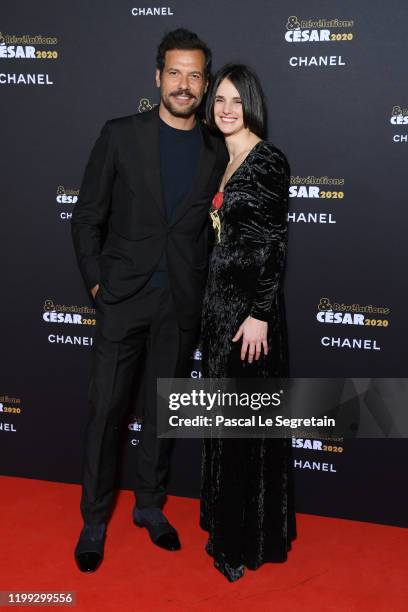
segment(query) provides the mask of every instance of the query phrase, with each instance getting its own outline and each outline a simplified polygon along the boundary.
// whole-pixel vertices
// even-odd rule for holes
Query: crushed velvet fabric
[[[258,378],[283,377],[288,375],[287,339],[282,288],[282,276],[286,255],[288,192],[290,172],[285,156],[269,142],[259,141],[225,185],[223,203],[219,210],[220,224],[220,241],[216,242],[213,250],[204,302],[201,340],[203,376],[207,378]],[[245,568],[256,569],[264,563],[285,561],[296,533],[292,470],[292,448],[290,439],[225,439],[214,437],[203,441],[200,524],[209,534],[206,550],[214,559],[214,565],[232,582],[243,576]],[[240,325],[248,315],[268,322],[268,338],[269,354],[250,364],[240,361],[242,339],[235,343],[231,341]]]

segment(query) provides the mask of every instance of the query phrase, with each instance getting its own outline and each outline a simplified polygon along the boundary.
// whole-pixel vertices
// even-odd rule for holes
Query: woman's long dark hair
[[[251,69],[244,65],[240,64],[227,64],[216,73],[207,96],[205,114],[206,118],[206,122],[211,129],[218,130],[214,120],[214,105],[216,92],[221,82],[226,78],[230,80],[239,93],[242,104],[244,125],[261,139],[265,137],[266,129],[266,107],[264,94],[258,77]]]

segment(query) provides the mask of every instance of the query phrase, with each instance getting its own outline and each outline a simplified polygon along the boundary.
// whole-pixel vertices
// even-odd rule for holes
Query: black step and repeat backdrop
[[[80,482],[81,444],[87,409],[86,399],[95,313],[76,266],[70,235],[70,219],[78,197],[81,175],[93,143],[106,119],[149,109],[159,101],[154,82],[156,46],[166,30],[182,26],[195,30],[213,48],[215,69],[227,61],[242,61],[257,69],[268,99],[270,139],[288,155],[292,171],[290,194],[290,246],[286,285],[292,376],[406,377],[407,373],[407,226],[408,87],[406,79],[408,6],[405,0],[331,0],[251,0],[168,0],[167,5],[120,0],[2,0],[0,8],[1,185],[1,284],[0,473],[67,482]],[[298,511],[407,526],[407,448],[406,440],[311,440],[294,438]],[[199,492],[200,441],[180,440],[174,448],[170,493],[195,497]],[[122,487],[132,489],[132,462],[141,425],[132,412],[124,429]],[[193,355],[192,376],[199,376],[199,353]]]

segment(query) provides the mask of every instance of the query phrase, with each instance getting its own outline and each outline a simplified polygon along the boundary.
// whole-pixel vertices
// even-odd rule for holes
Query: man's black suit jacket
[[[227,153],[223,140],[213,135],[201,123],[202,147],[198,168],[191,192],[177,208],[171,221],[167,221],[161,188],[159,141],[159,115],[157,107],[150,111],[108,121],[104,126],[90,156],[81,185],[79,198],[72,216],[72,235],[80,269],[89,290],[99,283],[98,299],[103,303],[106,316],[119,310],[114,306],[132,300],[133,309],[122,309],[121,318],[133,316],[138,293],[146,284],[157,267],[163,252],[166,253],[170,285],[180,325],[187,330],[198,323],[201,313],[203,291],[205,287],[208,259],[208,217],[212,198],[217,190],[228,159]]]

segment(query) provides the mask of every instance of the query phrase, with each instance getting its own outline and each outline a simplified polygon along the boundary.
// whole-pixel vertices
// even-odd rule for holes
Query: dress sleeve
[[[253,230],[257,235],[257,241],[262,251],[262,263],[256,286],[254,298],[250,312],[251,317],[268,322],[274,318],[276,298],[279,291],[286,258],[287,242],[287,228],[288,196],[290,176],[290,168],[285,156],[278,149],[265,147],[262,153],[258,155],[252,169],[252,177],[257,198],[256,215]]]

